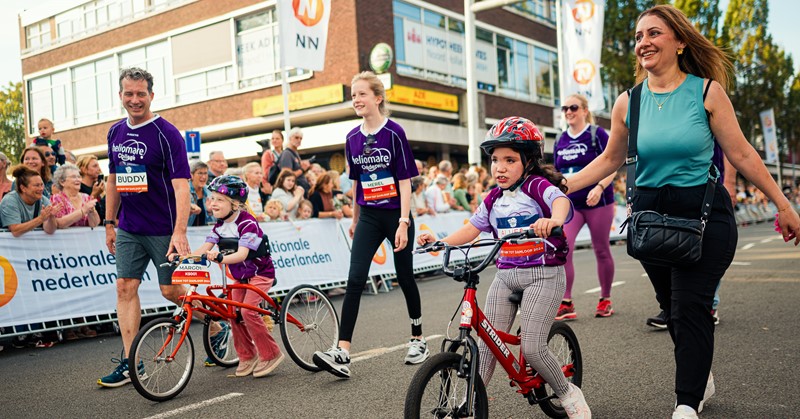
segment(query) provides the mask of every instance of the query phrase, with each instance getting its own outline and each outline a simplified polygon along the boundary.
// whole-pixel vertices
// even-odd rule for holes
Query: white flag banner
[[[569,96],[575,94],[581,94],[589,99],[589,110],[594,111],[605,109],[601,78],[599,73],[601,54],[605,0],[562,0],[561,27],[561,55],[560,59],[561,103]]]
[[[330,0],[278,0],[278,6],[281,48],[282,67],[293,67],[317,71],[324,70],[325,53],[331,2]]]
[[[775,123],[774,110],[771,108],[760,113],[760,119],[763,133],[765,150],[766,163],[778,163],[778,153],[776,129]]]

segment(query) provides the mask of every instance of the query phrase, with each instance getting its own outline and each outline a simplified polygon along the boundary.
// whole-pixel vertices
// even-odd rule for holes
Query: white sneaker
[[[336,376],[342,378],[350,378],[350,372],[349,368],[350,360],[349,353],[339,347],[335,347],[325,352],[316,351],[313,356],[312,359],[315,365],[322,369],[327,371]]]
[[[424,337],[421,339],[411,339],[408,345],[409,349],[405,359],[405,364],[418,364],[424,362],[428,357],[430,353],[427,347],[427,343]]]
[[[672,419],[699,419],[695,410],[690,407],[686,405],[678,405],[672,414]]]
[[[591,411],[580,388],[569,382],[569,391],[564,397],[559,399],[568,416],[569,419],[591,419]]]
[[[715,393],[715,385],[713,375],[712,373],[709,373],[709,376],[702,400],[699,405],[697,412],[700,413],[702,412],[704,405]]]

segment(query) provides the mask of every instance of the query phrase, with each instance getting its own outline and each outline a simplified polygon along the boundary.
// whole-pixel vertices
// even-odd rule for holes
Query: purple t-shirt
[[[381,128],[375,134],[368,134],[363,130],[363,126],[359,126],[350,131],[347,136],[345,147],[346,158],[350,166],[350,179],[355,180],[356,190],[356,201],[358,206],[383,209],[400,209],[399,181],[412,178],[419,175],[409,143],[401,126],[387,118]]]
[[[552,211],[552,204],[558,198],[567,196],[543,177],[530,175],[514,193],[495,188],[489,193],[475,213],[468,221],[480,231],[489,232],[496,238],[515,232],[526,230],[539,218],[550,218]],[[501,269],[524,268],[543,265],[550,266],[565,265],[568,248],[566,238],[562,236],[546,239],[553,247],[545,243],[541,244],[528,243],[519,245],[504,244],[496,261],[496,266]],[[573,214],[571,206],[566,222],[570,221]]]
[[[608,134],[601,126],[597,126],[596,137],[596,147],[592,147],[591,126],[587,125],[584,131],[573,139],[567,131],[563,132],[561,136],[555,144],[554,151],[555,168],[567,178],[585,167],[605,150],[608,143]],[[610,182],[606,187],[597,205],[591,207],[586,204],[587,195],[595,185],[590,186],[586,188],[569,194],[568,196],[576,209],[588,209],[600,207],[614,203],[613,182]]]
[[[179,131],[171,124],[157,115],[153,119],[136,126],[131,126],[127,118],[118,122],[111,127],[107,135],[110,176],[115,176],[117,189],[121,197],[121,208],[119,218],[119,228],[127,232],[143,235],[164,236],[173,234],[176,218],[176,201],[171,179],[191,179],[184,140]]]
[[[262,241],[267,239],[255,218],[246,211],[240,211],[235,221],[227,223],[218,219],[205,241],[215,244],[219,243],[221,239],[238,239],[238,246],[242,246],[254,251],[258,250]],[[232,277],[237,280],[249,279],[255,276],[260,276],[270,278],[275,278],[275,270],[271,257],[268,255],[229,265],[228,266]]]

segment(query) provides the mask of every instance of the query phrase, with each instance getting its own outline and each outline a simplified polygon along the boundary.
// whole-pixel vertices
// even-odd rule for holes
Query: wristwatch
[[[403,222],[407,224],[407,226],[410,225],[410,219],[406,217],[400,217],[398,220],[399,223],[403,223]]]
[[[115,220],[111,220],[105,219],[107,220],[103,220],[103,224],[104,226],[108,225],[112,225],[112,226],[116,227],[116,222]]]

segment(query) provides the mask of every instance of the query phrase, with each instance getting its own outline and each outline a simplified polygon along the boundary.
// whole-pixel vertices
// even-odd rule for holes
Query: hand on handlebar
[[[546,238],[552,235],[561,235],[560,228],[563,224],[563,221],[551,218],[540,218],[530,225],[530,230],[538,237],[542,238]],[[559,227],[559,230],[554,233],[553,230]]]

